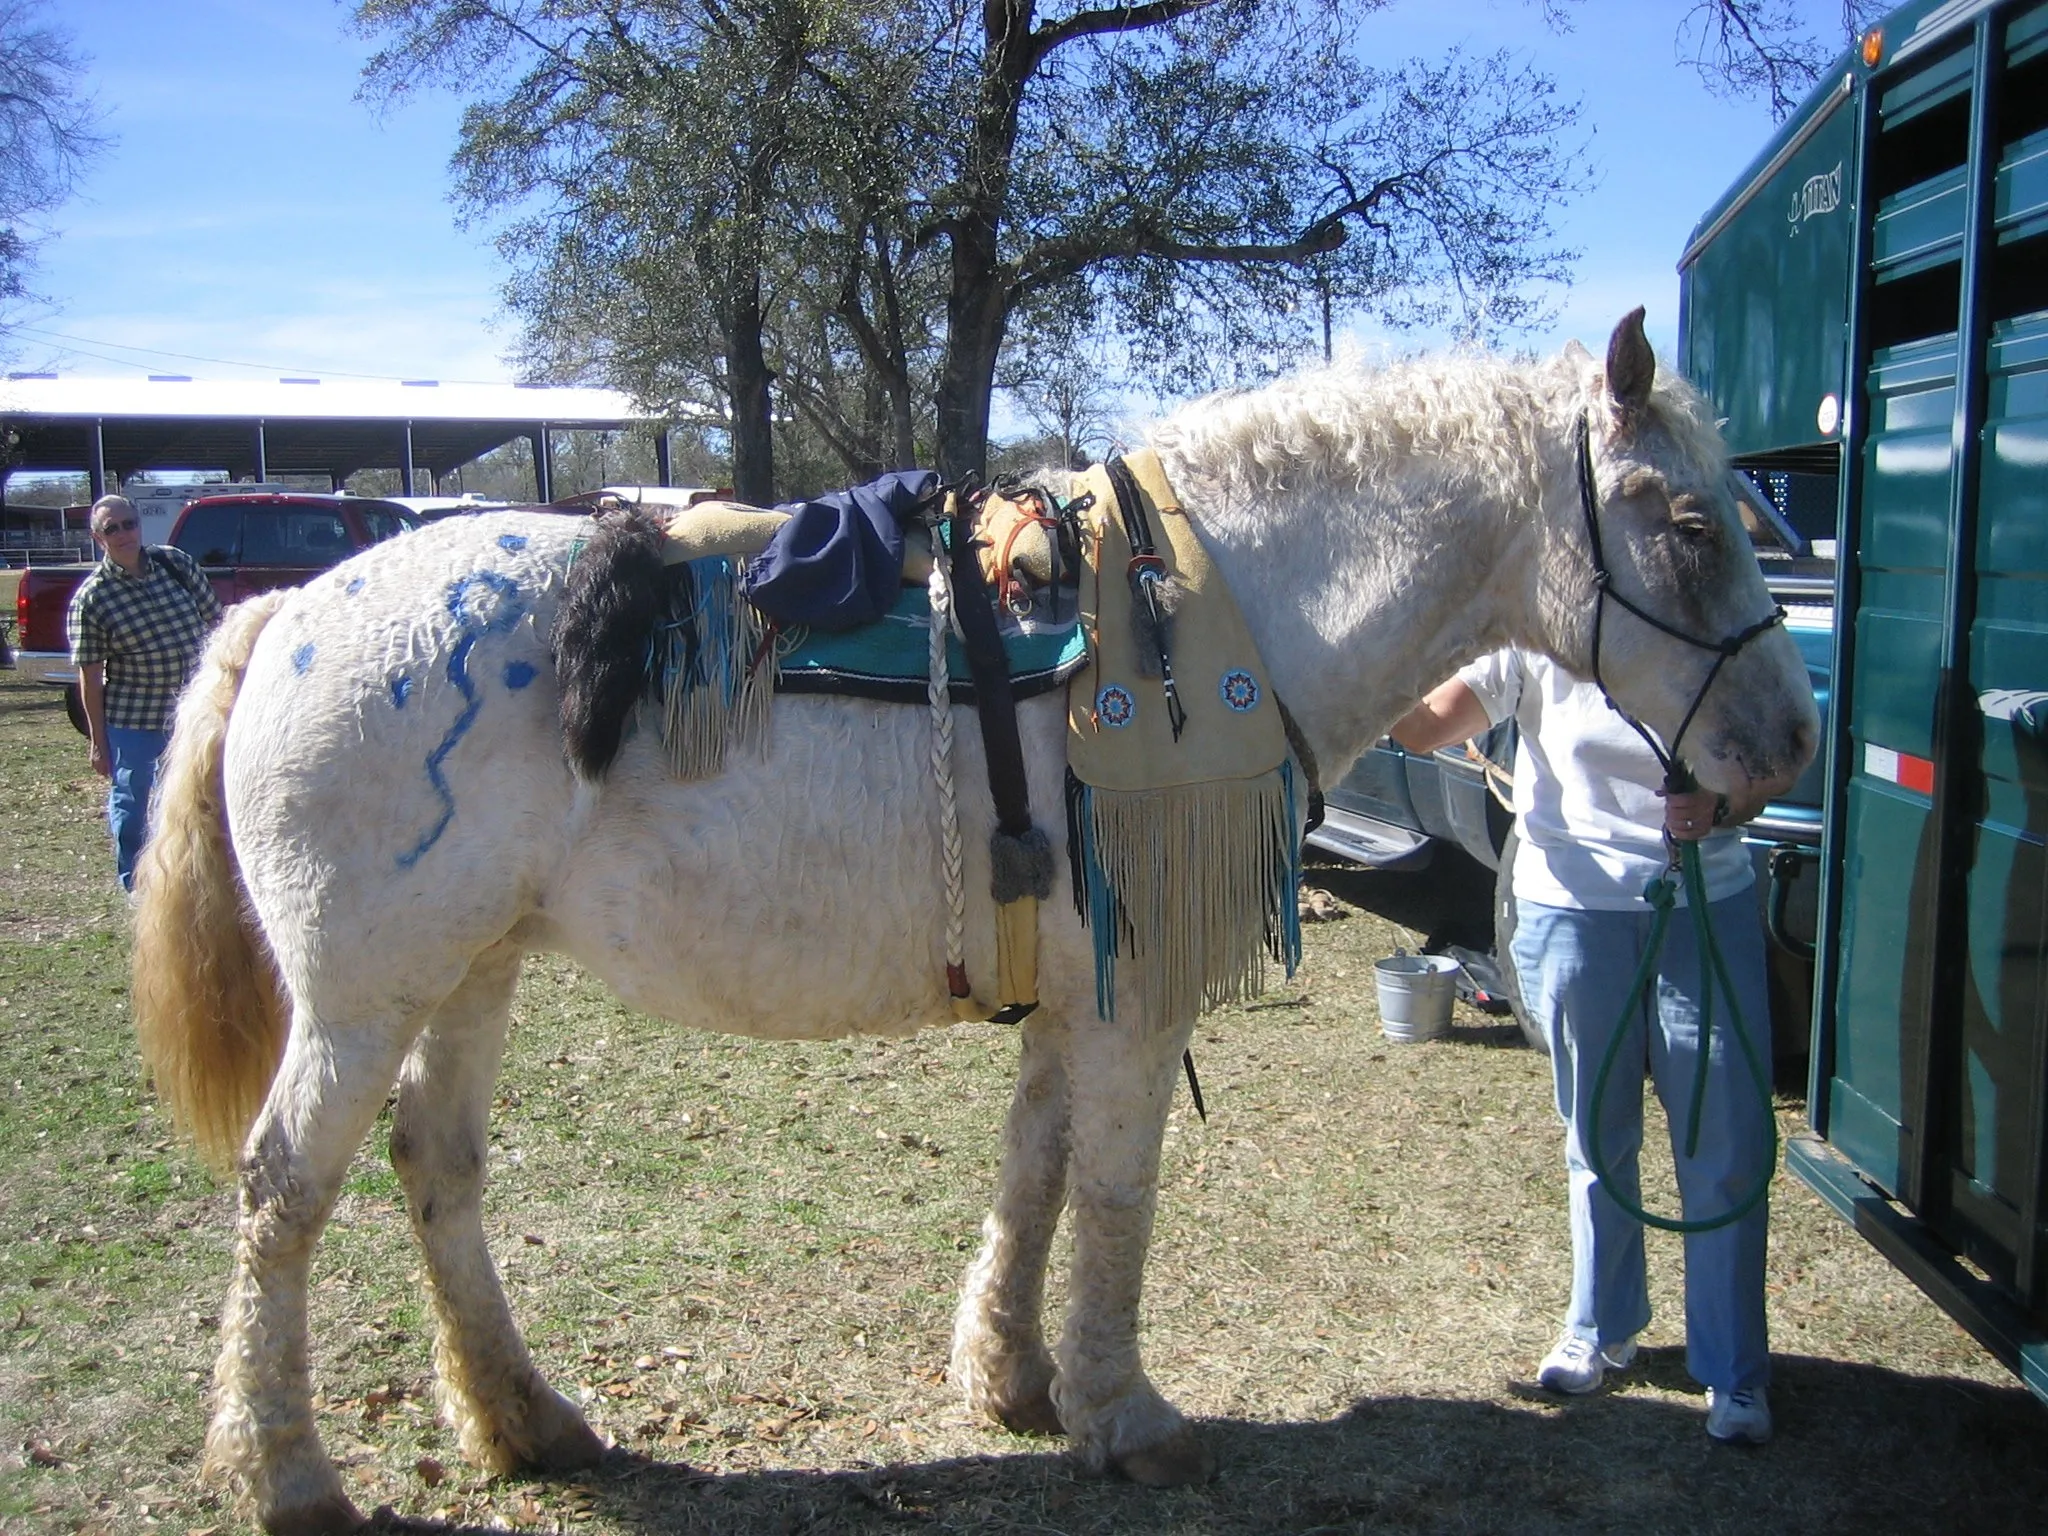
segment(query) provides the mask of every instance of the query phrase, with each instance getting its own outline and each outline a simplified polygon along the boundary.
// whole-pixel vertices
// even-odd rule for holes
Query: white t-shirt
[[[1577,681],[1539,653],[1507,648],[1482,658],[1456,674],[1480,700],[1494,724],[1514,715],[1521,739],[1514,777],[1514,800],[1521,843],[1511,878],[1516,897],[1549,906],[1590,910],[1625,910],[1641,905],[1644,888],[1670,864],[1663,833],[1662,771],[1648,747],[1594,685]],[[1709,902],[1735,895],[1753,884],[1753,867],[1737,829],[1724,827],[1699,844]]]

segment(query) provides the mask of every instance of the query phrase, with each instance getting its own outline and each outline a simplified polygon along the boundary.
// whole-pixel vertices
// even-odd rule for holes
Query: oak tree
[[[1551,229],[1551,214],[1586,182],[1577,108],[1538,69],[1503,52],[1382,64],[1372,50],[1373,18],[1390,0],[358,0],[358,23],[383,44],[365,73],[372,94],[444,83],[470,98],[455,159],[458,199],[471,216],[498,218],[529,368],[552,377],[598,377],[679,413],[717,401],[729,425],[740,494],[769,499],[777,432],[799,424],[853,475],[920,459],[955,477],[985,463],[992,397],[1012,332],[1113,342],[1120,362],[1173,394],[1270,371],[1361,315],[1494,335],[1539,321],[1572,260]],[[1729,88],[1788,93],[1819,56],[1785,0],[1700,0],[1686,16],[1699,64]],[[1012,357],[1007,378],[1056,377],[1072,360]],[[1541,0],[1556,25],[1571,25],[1578,0]]]

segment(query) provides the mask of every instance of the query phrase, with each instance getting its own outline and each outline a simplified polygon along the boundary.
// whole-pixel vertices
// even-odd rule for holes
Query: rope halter
[[[1784,607],[1775,604],[1769,614],[1736,633],[1718,640],[1704,639],[1659,618],[1614,588],[1600,530],[1598,501],[1590,447],[1590,430],[1587,415],[1581,412],[1575,430],[1578,488],[1593,568],[1594,603],[1592,657],[1592,678],[1608,705],[1639,734],[1665,772],[1667,790],[1693,787],[1692,776],[1680,757],[1681,742],[1723,666],[1752,641],[1786,619]],[[1605,604],[1610,600],[1649,626],[1692,647],[1712,654],[1715,658],[1685,713],[1668,751],[1657,740],[1652,732],[1617,702],[1602,676],[1601,655]]]

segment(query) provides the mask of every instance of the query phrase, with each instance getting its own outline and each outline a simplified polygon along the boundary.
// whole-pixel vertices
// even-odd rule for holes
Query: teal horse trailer
[[[2046,1400],[2048,1396],[2048,552],[2048,2],[1917,0],[1867,32],[1703,220],[1683,256],[1682,364],[1715,404],[1741,468],[1833,566],[1834,642],[1815,931],[1808,1134],[1789,1146],[1788,1165]]]

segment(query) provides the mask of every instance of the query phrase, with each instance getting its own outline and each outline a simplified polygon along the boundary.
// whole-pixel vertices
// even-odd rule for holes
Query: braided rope
[[[945,958],[950,973],[960,976],[964,967],[964,881],[962,846],[957,809],[957,797],[952,768],[953,735],[947,643],[951,625],[952,597],[944,548],[937,548],[928,581],[930,619],[928,700],[931,714],[930,762],[940,801],[940,850],[948,910],[945,938]]]
[[[1515,808],[1513,802],[1513,771],[1491,758],[1479,747],[1477,737],[1464,742],[1464,754],[1467,760],[1479,766],[1490,794],[1503,810],[1512,814]]]

